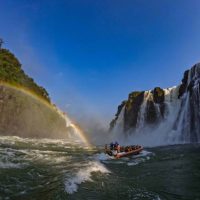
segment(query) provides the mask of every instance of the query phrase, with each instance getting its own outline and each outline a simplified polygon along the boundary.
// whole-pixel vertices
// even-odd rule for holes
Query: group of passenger
[[[116,155],[116,154],[121,152],[121,148],[118,142],[113,143],[112,141],[109,146],[109,149],[106,143],[105,148],[105,153],[107,153],[109,155]]]
[[[112,141],[110,144],[110,150],[115,150],[120,151],[120,146],[118,142],[113,143]]]
[[[138,145],[134,145],[132,146],[126,146],[124,150],[125,152],[129,152],[133,150],[135,150],[139,148],[140,148],[142,147]]]
[[[106,143],[105,148],[105,153],[107,153],[109,155],[116,155],[117,153],[124,152],[129,152],[137,149],[141,147],[142,146],[137,145],[122,147],[124,146],[120,146],[118,142],[113,143],[112,141],[109,146],[109,149]]]

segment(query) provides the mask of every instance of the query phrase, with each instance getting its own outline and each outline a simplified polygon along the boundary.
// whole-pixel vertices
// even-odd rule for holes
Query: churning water
[[[83,146],[77,141],[54,140],[44,139],[29,139],[14,137],[0,136],[0,199],[59,199],[57,200],[69,199],[140,199],[150,200],[157,199],[200,199],[200,145],[179,145],[163,147],[157,147],[146,149],[139,155],[128,158],[118,159],[120,160],[111,159],[102,152],[102,147],[96,147],[88,148]]]

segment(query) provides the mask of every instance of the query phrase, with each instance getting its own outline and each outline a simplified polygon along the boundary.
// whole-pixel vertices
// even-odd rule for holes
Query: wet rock
[[[164,103],[165,98],[164,94],[165,96],[164,90],[159,87],[155,87],[157,88],[154,88],[153,92],[152,90],[153,95],[153,99],[155,103],[160,103],[158,104]]]
[[[116,123],[116,121],[117,121],[120,114],[127,101],[122,101],[122,102],[118,107],[116,115],[115,113],[115,117],[110,123],[110,131],[113,129]]]
[[[142,103],[143,103],[144,97],[144,91],[136,91],[129,94],[129,96],[128,101],[126,103],[124,117],[124,130],[126,131],[130,129],[131,128],[135,128],[137,123],[138,114]]]
[[[188,79],[189,70],[186,70],[184,73],[184,78],[183,76],[182,82],[179,88],[179,93],[178,98],[181,98],[184,93],[186,92]]]
[[[148,101],[147,103],[146,110],[146,114],[145,121],[150,124],[151,124],[155,123],[157,119],[157,115],[155,106],[153,101]]]
[[[67,138],[67,132],[66,123],[64,119],[60,115],[53,106],[44,103],[38,99],[26,94],[15,88],[10,87],[6,86],[0,86],[0,135],[14,135],[23,137],[27,137],[54,138]]]
[[[153,95],[153,99],[154,103],[160,104],[159,105],[160,112],[162,117],[164,117],[165,107],[164,100],[165,102],[165,95],[164,90],[159,87],[157,87],[152,91]]]

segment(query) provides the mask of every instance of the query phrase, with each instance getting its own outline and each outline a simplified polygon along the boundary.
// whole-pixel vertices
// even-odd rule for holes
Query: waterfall
[[[190,70],[185,72],[183,80],[181,85],[170,88],[165,89],[157,88],[161,93],[156,93],[156,89],[144,92],[143,100],[140,105],[136,95],[129,96],[128,103],[126,103],[116,119],[115,126],[112,132],[113,135],[116,132],[120,132],[121,136],[126,136],[127,140],[125,141],[129,142],[132,141],[147,145],[157,145],[168,144],[181,143],[200,142],[200,64],[195,64]],[[133,116],[137,116],[136,126],[134,123],[130,123],[130,119],[134,119]],[[127,108],[129,113],[125,118],[124,113]],[[127,128],[127,122],[129,126],[128,131],[124,129],[126,123]],[[134,109],[136,105],[137,109]],[[132,103],[135,101],[137,103]],[[128,139],[127,137],[128,132]]]
[[[72,120],[70,120],[66,113],[62,112],[59,108],[55,107],[56,111],[63,117],[66,123],[67,133],[65,134],[68,134],[68,138],[74,141],[80,142],[85,145],[85,146],[90,147],[91,145],[87,138],[85,134],[81,129],[79,126],[72,122]]]
[[[184,142],[200,142],[200,64],[197,64],[190,70],[188,74],[187,89],[188,91],[183,95],[182,99],[182,103],[179,115],[177,119],[177,129],[181,134],[181,140]]]
[[[124,120],[125,106],[123,106],[116,122],[114,127],[112,131],[113,135],[112,133],[110,140],[112,141],[112,140],[114,141],[116,139],[120,139],[120,140],[124,139],[121,133],[123,132],[124,126]]]
[[[144,95],[144,99],[139,111],[139,115],[138,115],[136,127],[136,131],[139,132],[145,127],[145,121],[146,115],[147,105],[148,101],[153,101],[153,97],[151,91],[145,91]],[[157,113],[159,112],[157,108],[156,109]]]

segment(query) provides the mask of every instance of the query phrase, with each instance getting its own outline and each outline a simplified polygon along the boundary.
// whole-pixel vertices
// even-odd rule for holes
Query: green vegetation
[[[136,103],[139,98],[140,100],[142,96],[142,102],[143,100],[144,92],[142,91],[135,91],[129,94],[128,102],[127,100],[126,104],[126,108],[127,110],[131,110],[133,105],[133,101],[134,103],[136,100]]]
[[[0,38],[0,50],[2,46],[2,45],[4,42],[2,38]]]
[[[164,102],[165,96],[164,90],[159,87],[158,87],[154,88],[155,89],[151,92],[153,93],[153,98],[155,103],[159,103],[160,104]]]
[[[37,95],[41,97],[45,100],[49,102],[50,102],[49,94],[47,92],[43,87],[37,85],[32,78],[25,74],[26,73],[22,70],[21,65],[17,58],[8,50],[4,49],[0,49],[0,82],[6,82],[16,86],[21,86],[33,92]]]

